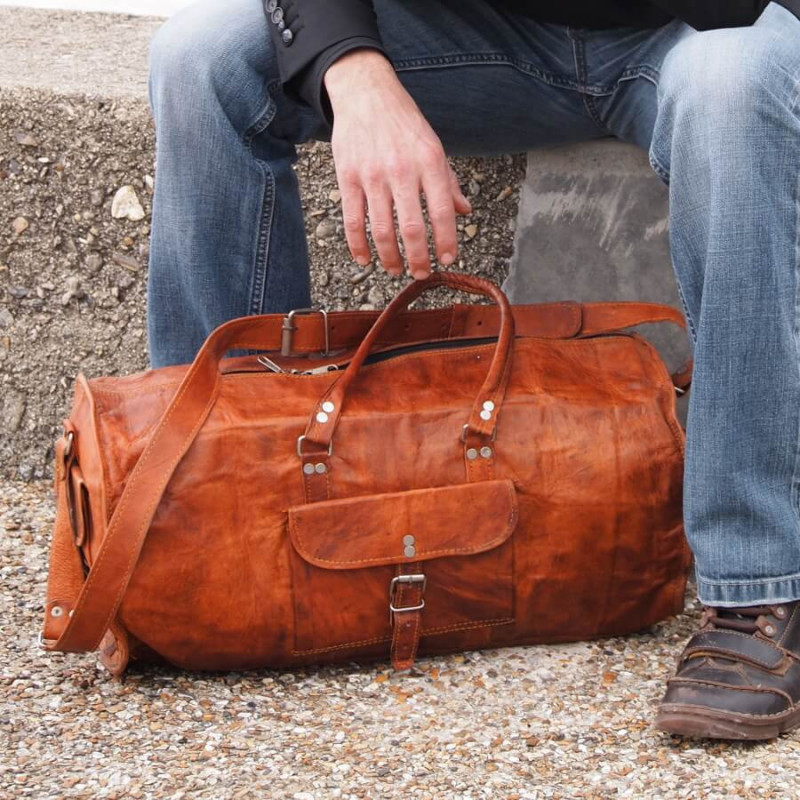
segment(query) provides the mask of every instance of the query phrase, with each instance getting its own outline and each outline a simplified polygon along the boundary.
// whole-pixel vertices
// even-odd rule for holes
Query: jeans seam
[[[645,78],[657,86],[660,79],[660,70],[647,64],[641,64],[634,67],[630,67],[626,68],[617,80],[617,84],[622,82],[641,78]]]
[[[261,199],[261,207],[259,213],[259,226],[256,249],[251,275],[249,314],[263,313],[268,267],[269,251],[275,202],[275,185],[274,176],[269,164],[258,158],[252,153],[252,141],[271,124],[277,112],[277,107],[273,97],[273,91],[280,85],[280,81],[274,81],[267,86],[269,101],[245,132],[242,139],[264,177],[264,188]]]
[[[796,217],[795,224],[796,229],[795,240],[795,313],[794,336],[796,352],[795,364],[800,372],[800,177],[798,175],[795,192],[795,213]],[[796,513],[800,515],[800,488],[797,483],[800,479],[800,424],[798,424],[798,430],[796,434],[795,461],[792,478],[790,500]],[[800,517],[797,522],[800,524]]]
[[[497,65],[511,67],[544,83],[553,87],[602,96],[613,93],[613,87],[600,85],[582,86],[575,81],[567,79],[539,68],[522,59],[513,58],[503,54],[489,53],[474,53],[455,56],[441,56],[399,60],[392,63],[397,73],[433,68],[448,68],[464,66]]]
[[[762,585],[772,584],[787,581],[800,580],[800,573],[796,573],[760,579],[751,579],[720,581],[716,581],[706,578],[696,571],[698,582],[710,586],[739,586]]]
[[[585,47],[583,39],[579,36],[574,35],[571,29],[568,29],[568,35],[571,41],[576,78],[579,83],[582,102],[585,110],[588,116],[595,125],[604,133],[609,133],[598,112],[596,104],[593,98],[589,93],[585,91],[587,75],[585,53]]]
[[[687,301],[679,282],[676,277],[676,285],[677,291],[691,335],[694,345],[697,341],[697,334],[695,325],[691,314],[689,310]]]

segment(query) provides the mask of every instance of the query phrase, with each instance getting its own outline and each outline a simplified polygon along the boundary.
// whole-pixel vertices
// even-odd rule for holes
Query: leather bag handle
[[[380,337],[386,325],[424,292],[443,286],[492,299],[499,308],[500,316],[498,341],[487,375],[474,403],[463,433],[487,438],[493,436],[497,413],[502,403],[509,375],[509,367],[514,336],[514,316],[508,299],[498,286],[483,279],[450,272],[433,272],[428,279],[411,283],[402,290],[384,310],[358,348],[345,371],[324,393],[312,414],[304,434],[303,446],[321,453],[330,451],[333,438],[349,388]]]
[[[46,649],[65,652],[90,652],[96,650],[115,618],[131,578],[154,515],[173,473],[201,429],[216,400],[220,377],[219,362],[228,350],[236,348],[263,349],[280,340],[280,319],[274,315],[236,319],[222,325],[212,332],[190,366],[127,480],[95,559],[84,582],[80,583],[82,568],[66,522],[57,523],[55,535],[61,547],[63,566],[69,564],[68,552],[76,555],[74,569],[50,569],[48,597],[71,605],[70,613],[56,618],[47,614],[41,641]],[[669,321],[686,328],[683,319],[675,309],[655,304],[613,303],[591,305],[593,324],[585,324],[578,335],[588,335],[650,322]],[[457,276],[440,282],[456,288],[480,288],[493,297],[498,294],[500,311],[510,319],[508,302],[497,287],[478,279]],[[424,281],[410,284],[402,304],[411,303],[413,291],[423,292]]]

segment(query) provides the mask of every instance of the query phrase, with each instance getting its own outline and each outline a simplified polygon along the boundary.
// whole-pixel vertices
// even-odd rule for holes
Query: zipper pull
[[[340,368],[334,364],[329,364],[323,366],[317,367],[307,371],[303,372],[299,374],[306,375],[312,375],[325,374],[329,372],[336,371]]]
[[[266,356],[262,355],[257,358],[257,362],[272,372],[282,374],[286,371],[273,361]]]

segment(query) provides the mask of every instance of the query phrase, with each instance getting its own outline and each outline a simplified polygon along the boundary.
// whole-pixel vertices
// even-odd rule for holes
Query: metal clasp
[[[297,455],[302,458],[304,454],[302,449],[306,436],[302,435],[298,437],[297,444]],[[333,442],[331,441],[328,446],[327,454],[329,457],[332,456],[333,450]]]
[[[296,309],[291,311],[284,317],[282,327],[281,352],[281,356],[288,357],[292,355],[293,337],[294,332],[297,328],[294,322],[295,315],[305,315],[317,313],[321,314],[323,318],[325,347],[322,355],[327,356],[330,351],[330,339],[328,313],[325,309],[313,307],[315,308]]]
[[[72,450],[74,445],[74,431],[70,431],[65,433],[66,443],[63,453],[64,463],[66,464],[72,454]]]
[[[414,606],[400,607],[396,607],[394,603],[396,591],[399,585],[418,584],[422,584],[421,594],[424,594],[428,580],[424,574],[411,574],[407,575],[400,575],[393,578],[390,584],[389,595],[390,622],[393,613],[397,613],[422,610],[425,606],[424,597],[419,604]]]
[[[463,444],[466,440],[466,434],[469,427],[469,423],[467,423],[462,426],[460,437],[460,440]],[[492,431],[490,438],[490,442],[495,442],[497,438],[497,425],[495,425]]]

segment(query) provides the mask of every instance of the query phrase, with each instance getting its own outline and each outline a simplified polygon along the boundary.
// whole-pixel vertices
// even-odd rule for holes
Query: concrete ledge
[[[541,150],[528,154],[527,176],[522,190],[511,270],[503,287],[513,303],[545,302],[567,298],[584,302],[620,300],[666,303],[681,309],[670,258],[668,222],[668,191],[650,167],[644,150],[611,139],[596,142]],[[642,332],[654,342],[672,370],[685,362],[690,353],[688,338],[673,326],[643,326]],[[688,398],[679,401],[679,413],[685,421]]]

